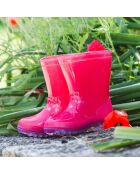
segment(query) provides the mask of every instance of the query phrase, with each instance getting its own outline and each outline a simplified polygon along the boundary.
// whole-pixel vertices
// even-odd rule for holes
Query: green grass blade
[[[135,79],[131,80],[120,83],[113,85],[110,86],[110,89],[120,88],[123,87],[135,84],[140,83],[140,78],[138,77]]]
[[[140,83],[136,83],[138,84],[133,84],[128,86],[124,86],[119,88],[111,89],[110,92],[111,95],[115,95],[126,94],[130,92],[134,92],[133,91],[135,92],[139,90],[140,90]]]
[[[128,22],[130,23],[127,23],[127,28],[132,29],[140,29],[140,24],[132,22]]]
[[[140,101],[135,101],[137,102],[133,102],[120,104],[113,105],[114,110],[115,109],[129,111],[139,109],[140,109]]]
[[[7,135],[5,136],[10,135],[10,136],[13,135],[18,135],[18,132],[16,131],[9,130],[5,128],[1,128],[0,131],[0,135]]]
[[[127,139],[134,140],[140,140],[140,128],[136,127],[129,128],[123,127],[116,127],[115,131],[114,132],[114,137],[117,138]]]
[[[128,44],[133,45],[140,45],[140,35],[133,34],[119,33],[111,33],[111,37],[113,41],[114,44],[117,45],[119,44],[124,45]]]
[[[140,141],[128,140],[124,139],[126,140],[120,139],[113,139],[113,140],[102,142],[103,143],[93,144],[92,146],[95,151],[98,152],[106,150],[113,148],[119,148],[128,146],[136,144],[140,144]]]
[[[139,92],[132,93],[126,94],[128,95],[122,95],[124,94],[117,96],[113,96],[111,99],[113,104],[116,104],[125,103],[131,100],[133,100],[139,98],[140,98],[140,92],[138,91]]]
[[[33,115],[41,111],[44,107],[44,106],[40,107],[39,107],[26,110],[15,112],[7,114],[0,116],[0,123],[10,122],[10,121],[22,118],[25,116],[28,116]]]

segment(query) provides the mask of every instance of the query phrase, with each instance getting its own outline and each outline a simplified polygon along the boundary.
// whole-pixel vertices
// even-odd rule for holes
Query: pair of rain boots
[[[39,113],[33,116],[21,119],[18,123],[18,131],[29,136],[59,135],[72,135],[80,133],[86,130],[92,126],[96,126],[102,123],[107,114],[112,111],[112,106],[109,95],[109,89],[111,66],[112,56],[112,52],[104,49],[104,48],[98,41],[94,41],[88,48],[88,52],[79,53],[54,56],[50,56],[46,58],[41,58],[41,64],[42,68],[48,91],[48,100],[45,108]]]

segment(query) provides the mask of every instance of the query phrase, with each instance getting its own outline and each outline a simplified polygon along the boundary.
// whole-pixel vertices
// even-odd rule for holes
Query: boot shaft
[[[63,72],[65,76],[68,86],[70,94],[71,95],[75,94],[75,93],[79,95],[83,101],[87,101],[88,105],[90,103],[94,103],[94,107],[96,107],[107,100],[109,97],[109,87],[110,79],[111,65],[112,55],[111,51],[96,51],[92,52],[89,52],[77,54],[68,55],[61,57],[58,58]]]
[[[61,103],[62,105],[63,103],[65,108],[67,104],[69,99],[69,93],[67,84],[63,74],[60,66],[58,62],[58,60],[56,56],[49,57],[45,58],[43,58],[40,60],[45,80],[48,92],[48,96],[49,98],[53,98],[53,100],[55,100]]]

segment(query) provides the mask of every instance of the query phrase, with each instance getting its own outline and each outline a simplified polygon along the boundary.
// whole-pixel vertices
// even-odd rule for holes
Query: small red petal
[[[114,127],[115,121],[114,116],[114,112],[113,111],[111,112],[106,116],[104,120],[103,127],[105,129],[109,128]]]
[[[8,20],[10,25],[13,27],[17,26],[18,24],[18,20],[15,18],[9,18]]]
[[[97,40],[93,40],[89,45],[88,43],[87,50],[90,51],[99,51],[107,49],[104,47],[106,46],[104,46]]]
[[[129,122],[127,113],[123,111],[113,110],[115,111],[113,111],[106,116],[104,120],[103,127],[105,129],[109,128],[114,127],[118,124],[122,124],[120,125],[127,127],[131,127],[130,123]]]
[[[117,110],[114,110],[114,113],[117,117],[117,115],[119,116],[126,117],[124,118],[128,119],[128,114],[126,112]]]

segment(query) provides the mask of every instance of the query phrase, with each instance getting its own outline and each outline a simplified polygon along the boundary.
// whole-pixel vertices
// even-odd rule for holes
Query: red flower
[[[97,40],[93,40],[89,45],[88,43],[87,50],[90,51],[99,51],[107,49],[104,47],[106,46],[104,46]]]
[[[129,122],[127,113],[123,111],[113,110],[115,111],[113,111],[106,116],[104,120],[103,127],[105,129],[106,129],[117,126],[119,124],[122,126],[128,127],[132,127],[131,126]]]
[[[9,24],[13,27],[16,27],[18,24],[18,18],[15,18],[12,17],[8,18],[8,20]]]

